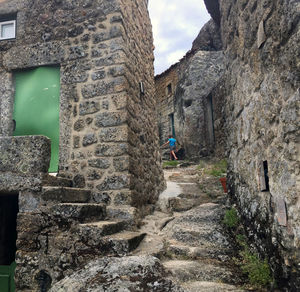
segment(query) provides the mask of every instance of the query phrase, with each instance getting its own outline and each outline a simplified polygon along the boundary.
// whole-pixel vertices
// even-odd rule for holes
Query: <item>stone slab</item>
[[[93,220],[95,221],[104,219],[106,216],[106,209],[104,205],[98,204],[93,204],[73,203],[62,203],[64,204],[59,204],[55,205],[51,208],[52,214],[57,217],[61,218],[64,220],[73,220],[78,221],[82,223]]]
[[[62,203],[85,203],[89,201],[91,196],[91,191],[86,189],[75,188],[65,187],[43,187],[42,195],[42,199],[45,201],[50,201]]]
[[[5,173],[9,172],[14,173],[18,173],[21,175],[29,175],[33,176],[38,173],[44,173],[48,172],[49,165],[51,152],[50,147],[50,139],[44,136],[19,136],[15,137],[0,137],[0,173]],[[12,182],[14,179],[12,176]]]
[[[277,201],[277,210],[278,222],[280,226],[287,226],[287,219],[286,204],[283,198],[278,198]]]
[[[124,223],[121,221],[99,221],[99,222],[80,224],[78,227],[79,232],[83,234],[89,234],[94,233],[98,235],[96,236],[102,236],[114,234],[120,231],[124,228]]]

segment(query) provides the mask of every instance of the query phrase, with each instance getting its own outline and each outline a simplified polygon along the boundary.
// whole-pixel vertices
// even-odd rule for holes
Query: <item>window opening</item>
[[[190,107],[191,106],[193,101],[190,99],[184,101],[184,106],[186,107]]]
[[[260,171],[260,190],[263,192],[268,192],[269,190],[269,180],[268,167],[268,163],[267,161],[263,161],[261,164]]]
[[[168,95],[172,94],[172,87],[171,83],[167,85],[167,93]]]
[[[139,82],[140,92],[143,96],[145,93],[144,84],[141,80],[141,82]]]
[[[15,39],[16,37],[16,22],[17,14],[11,14],[9,15],[4,15],[0,16],[0,40],[4,40]]]

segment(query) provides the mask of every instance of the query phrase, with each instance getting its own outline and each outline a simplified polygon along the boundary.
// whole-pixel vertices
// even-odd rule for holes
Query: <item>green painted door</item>
[[[59,148],[59,115],[60,93],[60,69],[57,67],[39,67],[30,70],[15,72],[14,76],[15,84],[14,118],[16,125],[14,136],[35,135],[43,135],[49,137],[51,140],[51,158],[49,172],[58,172]]]
[[[15,290],[14,276],[14,272],[16,267],[16,263],[14,262],[9,266],[0,266],[0,291],[3,292],[14,292]]]

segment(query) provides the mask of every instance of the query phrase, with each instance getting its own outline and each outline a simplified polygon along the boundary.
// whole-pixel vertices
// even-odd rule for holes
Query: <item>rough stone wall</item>
[[[223,102],[222,92],[217,90],[212,95],[212,90],[216,87],[223,74],[224,69],[224,57],[222,51],[222,44],[220,30],[213,20],[209,20],[200,31],[193,43],[192,49],[177,63],[161,74],[155,77],[156,94],[158,102],[157,110],[159,119],[160,143],[164,143],[172,132],[170,114],[174,114],[174,121],[175,135],[178,143],[185,151],[186,157],[192,159],[197,159],[202,156],[206,156],[213,153],[219,156],[224,156],[224,140],[223,121],[221,122],[223,114],[221,110]],[[167,85],[172,84],[172,93],[168,94]],[[168,151],[166,151],[164,157],[168,158]]]
[[[48,170],[50,162],[50,150],[51,144],[49,139],[43,136],[27,136],[25,137],[0,137],[0,195],[1,199],[4,204],[10,202],[15,195],[16,199],[17,209],[11,216],[16,217],[10,219],[9,226],[7,222],[10,217],[1,217],[7,225],[1,226],[1,235],[5,235],[0,241],[1,248],[6,248],[0,251],[8,255],[13,252],[9,258],[9,262],[2,262],[1,265],[10,265],[12,261],[16,258],[17,263],[16,274],[16,282],[18,291],[26,290],[32,288],[30,291],[38,291],[38,288],[32,290],[38,282],[32,283],[43,257],[48,258],[47,252],[48,244],[45,244],[49,231],[41,232],[46,227],[51,226],[49,219],[42,209],[41,196],[42,187],[43,183],[48,176]],[[10,242],[10,246],[7,246],[7,238],[12,239],[13,232],[17,232],[17,243],[14,238],[14,243]],[[16,221],[17,216],[17,230],[11,230],[16,227],[11,223]],[[17,245],[17,252],[15,253],[14,245]]]
[[[155,78],[156,96],[158,107],[157,105],[157,110],[159,130],[159,134],[160,144],[162,144],[166,142],[170,134],[172,134],[172,124],[170,115],[174,113],[175,110],[174,105],[174,96],[176,88],[178,81],[179,70],[178,68],[179,64],[172,67],[165,73]],[[169,150],[164,150],[166,158],[169,158]],[[176,128],[175,130],[175,136],[176,134]],[[170,86],[170,89],[167,87]],[[177,142],[180,144],[180,141]]]
[[[213,89],[218,83],[224,71],[224,57],[222,51],[215,51],[221,44],[219,38],[214,35],[214,41],[210,37],[211,35],[206,32],[217,30],[212,22],[209,22],[207,26],[202,30],[194,43],[195,48],[205,48],[210,51],[198,50],[196,49],[191,51],[178,63],[169,68],[168,70],[155,78],[156,89],[156,93],[159,104],[158,109],[160,136],[161,143],[165,142],[169,134],[172,134],[171,127],[170,114],[174,114],[174,120],[175,134],[178,144],[185,149],[186,156],[191,159],[195,159],[215,153],[224,157],[224,139],[225,135],[220,127],[222,127],[221,120],[223,115],[220,110],[223,98],[221,92],[213,94],[211,93]],[[172,94],[168,94],[167,87],[171,82],[173,90]],[[219,147],[216,153],[216,144]],[[167,153],[164,157],[168,158]]]
[[[124,21],[124,28],[127,36],[126,41],[126,54],[127,58],[125,78],[128,84],[126,93],[128,101],[127,106],[128,113],[127,122],[128,123],[129,157],[130,189],[132,190],[131,199],[131,204],[136,207],[148,204],[153,204],[157,199],[160,192],[164,187],[164,181],[163,174],[161,170],[161,158],[159,150],[159,143],[157,130],[155,89],[154,85],[153,48],[152,26],[151,25],[147,7],[149,1],[129,0],[121,0],[121,9]],[[128,171],[128,161],[121,158],[121,160],[116,160],[114,165],[121,165],[120,171],[122,171],[122,164]],[[142,91],[140,86],[143,87]]]
[[[105,206],[101,203],[116,205],[127,205],[123,210],[126,216],[130,216],[130,223],[135,223],[136,215],[143,215],[147,210],[143,205],[155,203],[160,190],[164,187],[158,141],[155,108],[152,32],[147,9],[147,1],[123,0],[28,1],[24,0],[2,1],[0,7],[0,16],[10,13],[17,13],[17,36],[15,40],[0,41],[0,132],[3,140],[0,139],[0,150],[10,151],[9,145],[13,129],[12,125],[14,96],[13,71],[36,67],[56,65],[60,66],[61,80],[60,111],[60,147],[59,176],[72,179],[74,187],[86,189],[60,188],[57,195],[47,191],[48,181],[47,171],[49,162],[49,142],[38,144],[43,155],[41,159],[38,151],[33,150],[36,137],[28,142],[26,137],[16,137],[19,144],[15,145],[11,154],[14,159],[0,161],[0,193],[7,190],[19,194],[19,200],[16,283],[19,291],[38,291],[67,275],[91,259],[113,251],[112,242],[101,242],[103,236],[95,232],[82,232],[77,229],[78,222],[101,221],[114,214],[107,214]],[[22,153],[28,154],[23,163],[29,167],[27,176],[21,175],[23,170],[17,168],[12,174],[7,168],[15,169],[15,162],[18,166],[23,165],[16,161],[16,157],[22,158]],[[43,169],[31,169],[42,160]],[[141,95],[139,82],[143,82],[145,92]],[[137,206],[138,210],[129,207],[128,205]],[[94,249],[89,245],[98,243]]]
[[[143,202],[155,201],[162,179],[159,163],[155,163],[154,159],[160,160],[156,150],[157,142],[155,130],[155,120],[151,118],[154,106],[153,95],[153,59],[151,26],[148,18],[146,1],[100,1],[83,0],[79,1],[28,1],[14,0],[0,3],[0,15],[17,12],[17,36],[15,40],[1,41],[0,64],[1,119],[0,132],[3,136],[12,135],[12,121],[14,89],[12,77],[13,71],[40,66],[59,65],[61,70],[60,123],[60,150],[59,175],[72,178],[76,187],[85,187],[94,190],[93,201],[98,202],[104,201],[119,204],[133,204],[131,191],[136,187],[137,173],[131,175],[129,169],[136,170],[134,163],[138,160],[147,157],[147,165],[151,161],[151,166],[140,170],[140,181],[145,180],[152,186],[145,189],[138,188],[133,192],[138,198],[147,197]],[[136,123],[141,139],[132,133],[134,119],[128,112],[133,99],[139,108],[141,120]],[[139,81],[144,81],[146,93],[143,97],[139,95]],[[131,113],[138,109],[134,108]]]
[[[226,127],[225,106],[225,97],[227,96],[226,89],[226,81],[223,75],[215,86],[212,90],[210,94],[212,100],[213,110],[213,116],[214,124],[213,122],[214,132],[214,139],[215,141],[213,149],[215,156],[221,158],[225,158],[227,149],[226,147],[227,143],[227,131]]]
[[[218,82],[223,73],[224,67],[224,59],[222,51],[218,52],[198,51],[189,61],[185,69],[181,72],[174,99],[175,107],[175,127],[177,129],[177,135],[178,139],[182,144],[185,150],[187,157],[196,159],[202,156],[206,156],[214,152],[215,140],[213,130],[213,104],[209,105],[211,97],[211,91]]]
[[[222,37],[227,64],[227,69],[224,84],[226,105],[225,110],[229,164],[229,187],[230,195],[237,204],[249,232],[250,237],[263,256],[267,256],[280,285],[288,287],[289,291],[296,291],[300,289],[299,274],[300,253],[299,156],[299,136],[300,66],[299,44],[300,40],[300,1],[283,1],[279,0],[269,1],[227,1],[220,1]],[[263,191],[264,172],[263,165],[264,160],[268,165],[269,191]]]

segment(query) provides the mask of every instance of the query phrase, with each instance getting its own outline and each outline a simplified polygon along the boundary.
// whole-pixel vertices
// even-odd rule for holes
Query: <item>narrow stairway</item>
[[[165,177],[168,183],[168,187],[165,192],[161,194],[155,212],[145,218],[141,231],[148,234],[141,244],[132,254],[141,256],[146,255],[153,255],[159,258],[168,273],[168,278],[188,292],[217,291],[244,291],[239,286],[240,280],[232,267],[233,250],[224,233],[223,228],[220,223],[224,215],[225,209],[225,195],[220,185],[213,184],[209,186],[212,193],[202,191],[199,187],[196,166],[165,170]]]
[[[50,260],[59,262],[65,258],[64,264],[66,268],[59,277],[65,277],[68,273],[68,266],[81,267],[90,261],[100,256],[125,256],[135,249],[143,239],[146,234],[134,231],[128,228],[134,219],[134,208],[130,207],[108,207],[102,203],[91,203],[92,194],[90,190],[72,187],[72,183],[69,179],[48,176],[44,181],[41,197],[43,204],[48,212],[45,216],[51,217],[50,222],[54,222],[53,226],[45,229],[42,233],[47,235],[48,247],[52,249],[47,251]]]

